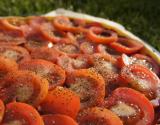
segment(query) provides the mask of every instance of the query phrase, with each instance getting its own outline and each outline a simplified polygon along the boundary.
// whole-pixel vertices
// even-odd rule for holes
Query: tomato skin
[[[143,93],[143,94],[150,99],[153,99],[157,97],[158,95],[157,91],[159,87],[160,81],[157,75],[151,71],[147,68],[141,65],[134,64],[132,65],[126,66],[122,68],[120,75],[123,81],[129,85],[131,87]]]
[[[76,118],[78,111],[79,113],[80,105],[80,100],[78,96],[72,91],[66,88],[65,88],[58,86],[57,87],[53,89],[50,91],[49,92],[47,96],[43,102],[42,101],[41,106],[42,112],[44,112],[46,114],[62,114],[67,115],[73,118],[74,119]]]
[[[24,125],[44,125],[43,121],[40,115],[37,111],[36,109],[35,109],[31,106],[25,103],[13,102],[11,103],[10,103],[6,105],[6,109],[3,121],[2,120],[2,125],[10,124],[13,123],[13,125],[15,121],[22,121],[19,123],[23,124],[21,123],[23,122]]]
[[[115,114],[109,110],[104,108],[97,107],[94,107],[90,108],[84,109],[79,112],[79,114],[77,118],[79,125],[86,125],[91,124],[98,125],[102,124],[103,125],[123,125],[123,124],[119,117]]]
[[[78,125],[72,118],[66,115],[58,114],[54,114],[56,115],[44,115],[42,116],[44,123],[44,125],[65,125],[63,124],[68,125]]]
[[[119,37],[117,42],[114,42],[110,44],[111,47],[117,51],[123,53],[127,54],[131,54],[135,53],[144,47],[143,46],[142,44],[137,42],[137,41],[127,38]],[[124,45],[122,44],[123,42],[125,42],[123,43],[128,45]]]
[[[90,27],[87,34],[87,38],[91,40],[96,43],[110,44],[110,43],[118,41],[117,40],[117,34],[115,32],[108,30],[106,30],[100,27]],[[109,34],[109,36],[99,36],[99,34],[104,33],[102,32]]]
[[[19,46],[14,46],[0,45],[0,56],[2,56],[6,58],[8,58],[12,60],[17,62],[18,63],[19,63],[25,60],[30,60],[31,58],[29,53],[26,49]]]
[[[2,100],[0,100],[0,124],[2,122],[4,115],[5,110],[5,106]]]
[[[139,108],[143,113],[142,112],[143,116],[142,119],[141,119],[134,124],[133,125],[151,125],[154,119],[154,109],[152,105],[146,97],[142,94],[137,91],[130,88],[122,87],[120,87],[113,91],[112,95],[107,99],[106,107],[110,109],[113,105],[114,106],[117,101],[119,101],[124,102],[128,104],[137,105]],[[127,125],[131,125],[133,124],[125,124]]]

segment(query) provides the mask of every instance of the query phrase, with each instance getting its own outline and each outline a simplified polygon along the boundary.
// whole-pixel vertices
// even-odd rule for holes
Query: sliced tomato
[[[54,48],[64,54],[66,54],[71,57],[75,57],[76,56],[80,53],[80,49],[78,45],[71,43],[67,43],[66,41],[62,41],[58,43],[53,46],[53,48]]]
[[[62,55],[58,57],[57,60],[57,64],[63,68],[67,73],[73,71],[74,70],[73,67],[74,63],[73,61],[72,63],[72,59],[66,55]],[[71,64],[73,63],[73,65]]]
[[[159,93],[157,93],[160,82],[160,81],[157,75],[151,71],[147,68],[141,65],[139,65],[133,64],[135,65],[131,65],[123,67],[121,71],[121,77],[124,82],[128,84],[127,85],[139,91],[144,94],[146,94],[144,95],[150,99],[153,99],[157,97],[158,96],[157,94]]]
[[[59,30],[63,31],[78,32],[82,31],[82,28],[80,28],[76,26],[75,27],[73,22],[71,22],[71,21],[68,17],[62,16],[58,16],[56,17],[55,17],[53,21],[53,25]]]
[[[137,91],[130,88],[122,87],[118,88],[117,88],[107,100],[107,108],[109,109],[116,114],[122,119],[124,124],[127,125],[151,125],[154,119],[154,110],[152,105],[146,97],[142,94]]]
[[[2,79],[10,72],[15,71],[13,70],[18,70],[18,66],[16,62],[12,60],[2,57],[0,57],[0,80],[4,80]]]
[[[48,92],[48,81],[44,79],[32,72],[26,71],[14,71],[8,74],[7,75],[3,81],[1,81],[0,98],[1,99],[6,103],[8,103],[15,100],[19,102],[23,102],[31,104],[35,106],[39,105],[44,99],[46,96]]]
[[[103,79],[101,75],[92,70],[86,69],[79,69],[74,71],[69,74],[68,75],[66,83],[70,89],[76,93],[77,93],[80,98],[81,102],[81,108],[89,107],[99,105],[103,102],[105,94],[105,84]]]
[[[58,57],[62,55],[62,53],[61,53],[55,49],[46,47],[40,47],[42,48],[37,48],[31,51],[31,57],[34,59],[42,59],[50,61],[54,63],[56,63],[58,58]]]
[[[29,40],[25,43],[24,47],[29,51],[33,51],[34,49],[38,49],[46,47],[47,48],[48,47],[49,48],[53,46],[54,45],[50,42],[42,40],[38,39],[40,40],[32,39],[34,40]]]
[[[116,33],[114,31],[103,29],[105,28],[97,27],[90,27],[87,34],[87,38],[91,40],[92,40],[92,42],[98,43],[109,44],[113,42],[116,42],[118,38]]]
[[[80,51],[81,49],[82,53],[87,54],[91,54],[95,53],[95,49],[96,51],[95,46],[93,43],[89,42],[86,41],[86,42],[81,43],[80,46]]]
[[[39,39],[46,41],[58,42],[60,38],[58,36],[59,33],[59,36],[62,35],[61,33],[56,30],[55,29],[51,23],[50,21],[43,17],[35,17],[31,18],[28,22],[28,30],[26,25],[26,27],[23,27],[23,28],[25,31],[27,35],[28,40],[29,39],[32,39],[32,37],[37,37],[35,38],[39,37]]]
[[[79,112],[79,114],[77,118],[79,125],[89,125],[87,124],[93,125],[91,124],[96,125],[123,125],[123,124],[119,117],[115,114],[109,110],[104,108],[96,107],[92,107],[94,108],[88,108],[83,110]]]
[[[41,34],[43,34],[44,38],[49,41],[56,42],[58,42],[60,39],[61,38],[57,36],[61,36],[62,34],[54,29],[51,23],[47,22],[48,23],[42,23],[44,24],[40,25],[40,28],[39,26]]]
[[[65,88],[58,86],[55,88],[51,91],[50,90],[47,96],[43,102],[41,104],[41,108],[42,112],[50,114],[62,114],[67,115],[75,119],[80,108],[80,100],[78,96],[72,91],[66,88]]]
[[[6,58],[8,58],[17,62],[18,63],[25,60],[29,60],[31,58],[28,51],[24,48],[17,46],[13,46],[1,45],[0,48],[0,56],[2,56]]]
[[[22,36],[24,36],[23,32],[20,27],[16,26],[12,24],[6,19],[0,19],[0,30],[5,31],[9,31],[7,32],[12,31],[13,31],[15,35]]]
[[[110,44],[111,47],[117,51],[123,53],[127,54],[131,54],[135,53],[144,47],[143,46],[143,45],[137,41],[132,39],[121,37],[119,37],[117,42],[114,42]]]
[[[23,32],[20,27],[15,26],[11,24],[5,19],[0,19],[0,44],[3,45],[18,45],[26,42],[26,40],[25,40]]]
[[[157,63],[151,58],[147,56],[140,54],[136,54],[130,57],[125,54],[122,54],[121,57],[118,58],[117,61],[119,67],[122,68],[124,66],[130,65],[132,64],[136,64],[144,66],[150,70],[156,73],[157,74],[159,74],[160,70],[160,69]]]
[[[4,115],[5,110],[5,106],[2,100],[0,100],[0,124],[2,122]]]
[[[160,70],[159,66],[151,57],[140,54],[136,54],[132,56],[135,58],[136,58],[135,64],[136,63],[137,64],[141,64],[145,66],[149,69],[156,73],[157,74],[159,74]]]
[[[31,106],[27,104],[23,103],[15,102],[11,102],[13,103],[10,103],[6,105],[6,109],[5,113],[4,118],[1,124],[4,125],[44,125],[44,123],[40,115],[37,111],[36,109],[35,109]]]
[[[132,61],[132,58],[131,58],[125,54],[122,54],[121,56],[117,58],[117,64],[119,68],[123,68],[124,66],[131,65],[133,63],[134,59]]]
[[[58,114],[54,114],[56,115],[44,115],[42,116],[44,123],[44,125],[78,125],[78,123],[77,123],[70,117],[66,115]]]
[[[116,59],[110,55],[104,54],[94,54],[92,57],[93,66],[92,68],[102,76],[105,82],[105,95],[106,97],[110,95],[113,90],[118,87],[119,87],[119,79],[120,79],[116,63]]]
[[[118,72],[118,70],[116,66],[116,59],[109,55],[99,54],[94,54],[92,57],[93,66],[94,70],[101,74],[105,81],[106,88],[109,84],[113,84],[117,83],[119,78],[117,77],[119,77]]]
[[[39,75],[48,80],[49,84],[49,89],[53,89],[56,86],[63,85],[65,81],[65,71],[59,66],[48,61],[47,61],[40,59],[35,59],[33,60],[26,61],[22,63],[21,63],[19,67],[21,68],[19,69],[25,70],[29,70],[34,72]]]
[[[96,47],[96,52],[99,53],[109,56],[111,56],[115,58],[119,58],[117,57],[122,56],[120,55],[122,54],[117,51],[106,45],[102,44],[98,44]]]
[[[83,69],[90,68],[92,66],[92,62],[91,57],[90,55],[80,54],[78,55],[74,58],[72,60],[72,67],[75,69]]]

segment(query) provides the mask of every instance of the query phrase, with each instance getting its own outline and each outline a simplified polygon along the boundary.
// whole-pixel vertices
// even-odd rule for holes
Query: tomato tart
[[[0,124],[3,125],[155,125],[160,124],[160,57],[159,53],[142,40],[131,33],[119,24],[105,19],[94,17],[84,14],[77,13],[60,9],[41,16],[17,17],[8,17],[0,18]]]

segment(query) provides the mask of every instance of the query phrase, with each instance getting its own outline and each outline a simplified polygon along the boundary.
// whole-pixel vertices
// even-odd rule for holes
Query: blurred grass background
[[[85,13],[96,16],[110,19],[120,23],[126,27],[126,28],[146,41],[160,51],[160,0],[136,0],[138,1],[132,0],[0,0],[0,16],[9,16],[11,15],[18,16],[39,15],[44,14],[52,10],[59,8],[65,8],[67,9]]]

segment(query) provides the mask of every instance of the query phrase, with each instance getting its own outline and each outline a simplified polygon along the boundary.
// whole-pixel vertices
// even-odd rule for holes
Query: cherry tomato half
[[[1,80],[0,88],[1,86],[0,93],[0,99],[1,99],[5,102],[3,103],[8,103],[14,101],[23,102],[37,106],[43,101],[46,96],[48,92],[48,82],[47,80],[42,78],[34,73],[29,71],[15,71],[8,73],[4,80],[2,82]]]
[[[69,73],[67,79],[66,83],[70,89],[77,93],[81,100],[81,108],[89,107],[99,105],[103,102],[105,94],[105,84],[103,79],[101,75],[92,70],[88,69],[80,69]]]
[[[13,46],[1,45],[0,48],[0,56],[4,56],[2,57],[8,58],[17,62],[18,63],[19,63],[25,60],[29,60],[31,58],[29,53],[25,48],[18,46]]]
[[[11,102],[13,103],[10,103],[6,105],[6,109],[5,113],[4,118],[1,124],[4,125],[44,125],[44,123],[40,115],[37,111],[36,109],[35,109],[31,106],[27,104],[23,103],[15,102]]]
[[[160,82],[160,81],[157,75],[151,71],[147,68],[141,65],[134,64],[132,65],[126,66],[122,68],[121,73],[121,78],[123,79],[124,83],[127,83],[127,85],[143,93],[147,97],[150,99],[154,99],[158,96],[157,94]]]
[[[91,40],[96,43],[110,44],[111,43],[116,42],[118,38],[116,33],[110,30],[107,30],[103,28],[99,27],[90,27],[88,33],[87,34],[87,38]]]
[[[57,87],[53,89],[50,91],[49,92],[47,96],[43,102],[41,104],[41,108],[42,112],[49,114],[49,113],[52,114],[62,114],[67,115],[75,119],[80,108],[80,100],[78,96],[72,91],[66,88],[65,88],[58,86]]]
[[[127,54],[131,54],[135,53],[144,47],[143,46],[143,45],[135,40],[134,40],[127,38],[119,37],[117,42],[114,42],[110,44],[111,47],[119,52]]]
[[[123,121],[124,125],[151,125],[154,119],[154,110],[152,105],[146,97],[142,94],[137,91],[130,88],[120,87],[113,91],[112,95],[107,99],[106,107],[119,116]]]
[[[62,68],[55,64],[51,63],[51,62],[40,59],[35,59],[33,60],[26,61],[22,63],[21,63],[19,67],[20,67],[20,69],[33,71],[34,72],[39,75],[48,80],[49,84],[49,89],[51,89],[58,85],[63,85],[65,81],[65,72]]]

